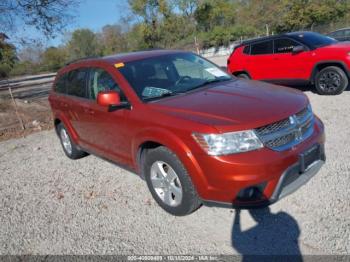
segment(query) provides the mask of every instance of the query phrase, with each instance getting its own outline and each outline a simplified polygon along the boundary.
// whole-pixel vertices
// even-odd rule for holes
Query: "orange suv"
[[[66,155],[73,160],[91,153],[127,167],[145,179],[152,195],[159,205],[168,212],[175,215],[185,215],[191,213],[203,204],[246,207],[266,205],[272,203],[296,190],[318,172],[325,160],[324,147],[324,129],[321,120],[313,114],[308,98],[300,91],[247,80],[241,80],[231,76],[212,63],[190,52],[158,50],[131,53],[99,58],[84,59],[71,63],[58,72],[49,99],[53,111],[56,130]]]

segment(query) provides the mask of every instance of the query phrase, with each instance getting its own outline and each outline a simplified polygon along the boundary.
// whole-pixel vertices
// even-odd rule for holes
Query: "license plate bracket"
[[[318,144],[317,144],[302,152],[299,156],[300,169],[300,173],[304,173],[314,162],[321,159],[321,146]]]

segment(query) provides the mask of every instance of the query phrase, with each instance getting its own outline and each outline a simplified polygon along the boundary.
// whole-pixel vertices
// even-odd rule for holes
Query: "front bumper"
[[[314,133],[310,137],[294,148],[281,152],[277,152],[267,148],[251,152],[223,157],[199,157],[199,162],[209,185],[203,190],[201,190],[200,195],[205,205],[212,206],[251,207],[268,205],[292,193],[311,179],[320,169],[325,161],[325,154],[324,145],[325,139],[322,121],[316,118]],[[316,145],[319,145],[319,156],[309,163],[306,169],[303,160],[300,156]],[[248,198],[243,199],[239,197],[242,190],[252,188],[262,188],[260,197]]]
[[[301,163],[299,162],[293,165],[286,170],[281,176],[270,198],[262,198],[261,200],[253,201],[235,201],[232,203],[228,203],[216,201],[203,201],[204,204],[208,206],[234,207],[244,208],[263,207],[271,204],[276,202],[281,199],[291,194],[304,185],[314,176],[316,175],[321,168],[325,162],[325,158],[324,147],[322,147],[320,158],[311,164],[306,171],[300,174]]]

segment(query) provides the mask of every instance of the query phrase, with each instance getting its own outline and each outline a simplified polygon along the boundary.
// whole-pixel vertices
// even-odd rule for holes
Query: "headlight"
[[[263,147],[263,144],[252,130],[245,131],[233,132],[221,134],[205,134],[193,133],[193,137],[204,150],[210,155],[225,155],[230,154],[250,151],[258,149]]]

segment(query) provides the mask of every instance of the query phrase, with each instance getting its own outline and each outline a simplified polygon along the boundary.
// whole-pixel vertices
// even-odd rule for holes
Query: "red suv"
[[[174,215],[184,215],[192,212],[202,205],[255,206],[272,203],[294,191],[316,174],[325,161],[323,124],[313,113],[307,97],[300,91],[232,77],[210,62],[192,53],[179,51],[152,50],[73,62],[58,72],[49,100],[53,111],[56,130],[68,158],[77,159],[91,153],[112,161],[133,171],[145,179],[153,197],[162,208]]]
[[[239,77],[266,81],[281,84],[291,85],[298,84],[314,84],[319,94],[328,95],[334,95],[342,93],[347,87],[350,74],[350,43],[344,42],[339,42],[332,38],[313,32],[295,32],[247,41],[236,47],[227,62],[228,71]]]

